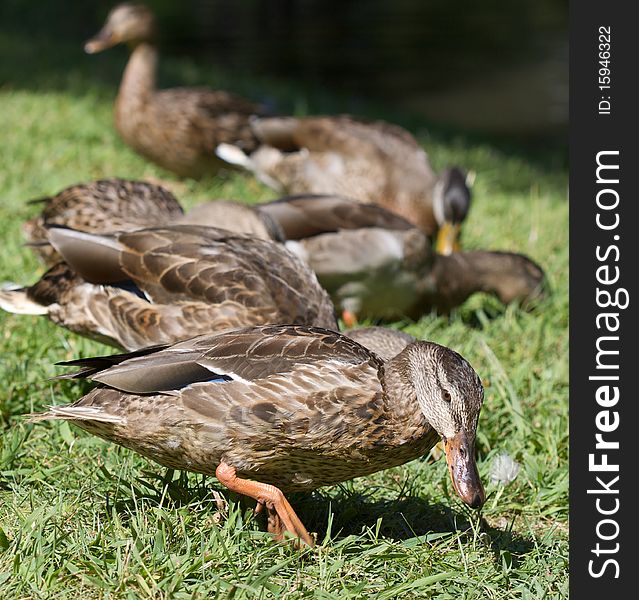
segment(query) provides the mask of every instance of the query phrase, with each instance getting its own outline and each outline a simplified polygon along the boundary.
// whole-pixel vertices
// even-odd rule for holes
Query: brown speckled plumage
[[[185,213],[181,205],[171,192],[162,186],[149,182],[110,178],[72,185],[52,196],[30,201],[30,204],[44,205],[40,214],[28,220],[22,227],[28,243],[49,266],[55,264],[62,259],[49,242],[49,227],[57,226],[98,234],[128,231],[160,225],[189,224],[216,227],[250,235],[262,239],[268,239],[284,242],[284,235],[278,223],[267,214],[262,212],[256,207],[237,202],[220,199],[202,203]]]
[[[337,328],[330,299],[310,269],[279,244],[213,228],[182,225],[153,228],[104,236],[82,233],[64,229],[54,229],[49,232],[52,243],[68,263],[55,266],[30,288],[0,290],[0,305],[11,311],[13,300],[18,312],[47,315],[51,320],[78,333],[127,349],[172,342],[196,335],[246,326],[273,323],[305,324]],[[26,300],[27,310],[20,310],[18,306]]]
[[[387,363],[356,342],[335,332],[312,327],[266,326],[198,337],[172,346],[133,354],[67,362],[84,367],[80,375],[101,384],[72,405],[54,407],[33,419],[67,419],[94,434],[127,447],[165,466],[212,474],[220,463],[235,469],[238,477],[278,486],[282,491],[311,490],[398,465],[425,454],[442,435],[449,441],[462,435],[464,447],[458,479],[474,481],[472,492],[460,492],[473,507],[484,501],[474,462],[474,438],[484,391],[477,375],[464,359],[447,348],[428,342],[413,342]]]
[[[263,239],[268,239],[280,242],[285,242],[285,236],[282,229],[275,219],[259,210],[259,206],[253,205],[248,205],[244,203],[230,200],[219,199],[200,204],[187,212],[185,216],[180,219],[180,223],[217,227]]]
[[[212,174],[225,165],[214,155],[217,144],[231,143],[251,152],[255,147],[255,138],[249,124],[250,117],[263,112],[256,104],[224,91],[195,88],[156,89],[156,74],[158,53],[155,42],[157,28],[154,16],[148,8],[140,4],[120,4],[111,11],[103,28],[85,47],[88,53],[98,52],[120,43],[127,43],[132,53],[124,73],[115,105],[115,125],[123,140],[138,153],[166,169],[183,176],[198,178],[207,174]]]
[[[23,227],[26,239],[49,265],[59,262],[60,258],[48,241],[48,226],[61,226],[87,232],[100,234],[118,231],[126,231],[168,223],[182,218],[183,210],[178,201],[169,190],[153,183],[112,178],[77,184],[67,187],[55,195],[31,201],[31,204],[43,204],[41,213],[26,222]]]
[[[415,337],[405,332],[386,327],[372,326],[353,329],[343,331],[342,333],[362,345],[385,361],[389,360],[399,354],[405,347],[414,342],[417,341]]]

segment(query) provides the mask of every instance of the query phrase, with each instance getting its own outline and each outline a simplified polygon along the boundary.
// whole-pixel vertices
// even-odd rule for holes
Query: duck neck
[[[383,387],[387,402],[387,410],[394,416],[388,421],[398,423],[399,429],[394,435],[401,435],[405,441],[410,439],[421,438],[425,432],[431,429],[419,406],[415,390],[410,380],[406,358],[410,346],[384,364]]]
[[[435,254],[431,271],[425,280],[424,303],[441,312],[447,312],[452,308],[460,305],[471,295],[476,292],[485,292],[493,294],[501,298],[503,294],[502,286],[512,266],[507,253],[476,251],[455,253],[448,256]]]
[[[423,310],[436,310],[444,313],[461,304],[472,294],[479,291],[492,291],[493,282],[489,281],[492,277],[487,278],[485,273],[476,257],[476,253],[471,252],[467,253],[456,253],[448,256],[436,254],[433,258],[432,268],[427,276],[423,281],[424,292],[422,298]]]
[[[158,53],[156,46],[149,42],[140,42],[132,48],[131,54],[123,75],[118,96],[118,106],[126,106],[128,110],[132,105],[144,103],[156,88],[156,76]]]

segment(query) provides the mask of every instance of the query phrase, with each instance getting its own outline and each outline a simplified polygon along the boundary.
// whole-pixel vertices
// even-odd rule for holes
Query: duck
[[[215,150],[220,143],[230,143],[246,151],[255,149],[255,137],[249,125],[251,116],[267,114],[265,110],[256,104],[225,91],[200,88],[174,88],[158,90],[156,86],[156,75],[158,60],[158,50],[156,42],[158,27],[156,17],[148,7],[142,4],[123,3],[110,10],[103,28],[85,44],[84,51],[90,54],[101,52],[118,44],[127,44],[130,50],[130,56],[123,75],[114,107],[115,126],[123,141],[136,152],[157,165],[182,177],[199,178],[217,173],[220,169],[230,167],[216,157]]]
[[[63,227],[89,233],[102,234],[129,231],[160,225],[185,224],[217,227],[251,235],[260,239],[284,242],[284,235],[279,226],[271,217],[243,203],[219,199],[201,203],[187,212],[170,190],[163,186],[152,182],[125,179],[114,177],[73,184],[53,195],[30,200],[28,204],[42,207],[40,213],[25,222],[23,226],[23,232],[27,243],[49,267],[61,261],[61,257],[49,242],[49,232],[51,227]]]
[[[283,117],[255,117],[250,122],[259,145],[252,153],[226,142],[217,147],[218,156],[229,163],[254,173],[260,180],[280,193],[293,194],[334,194],[352,198],[361,202],[378,204],[401,216],[419,228],[433,240],[436,251],[446,255],[458,250],[461,225],[466,218],[471,204],[470,179],[460,167],[452,166],[436,175],[424,150],[410,133],[399,126],[382,121],[364,121],[348,115],[333,116]]]
[[[447,314],[475,293],[482,292],[495,296],[504,304],[518,302],[524,306],[531,306],[548,295],[549,287],[544,270],[532,259],[520,253],[484,250],[467,251],[444,255],[434,252],[429,238],[410,222],[380,206],[360,203],[352,199],[336,195],[307,194],[282,198],[259,206],[260,211],[269,215],[277,222],[290,242],[289,249],[297,253],[315,272],[321,285],[328,291],[338,312],[347,326],[354,327],[360,319],[397,320],[405,317],[416,319],[431,312]]]
[[[57,227],[49,229],[49,241],[64,260],[50,268],[35,284],[26,287],[7,283],[0,290],[0,308],[13,313],[47,316],[53,322],[74,332],[126,350],[135,350],[153,345],[170,343],[200,334],[247,326],[274,323],[306,324],[338,329],[332,302],[309,267],[280,244],[215,228],[190,225],[174,225],[101,235]]]
[[[476,429],[483,400],[483,388],[477,373],[464,358],[449,348],[427,341],[410,342],[398,355],[386,361],[354,340],[334,331],[309,326],[267,325],[199,336],[174,344],[108,357],[79,359],[62,364],[80,367],[78,372],[61,376],[91,380],[99,385],[71,404],[50,407],[46,412],[30,415],[32,421],[65,420],[92,434],[128,448],[168,468],[214,475],[226,489],[253,498],[268,517],[268,531],[279,541],[287,535],[312,547],[315,542],[285,496],[291,492],[308,491],[381,471],[423,456],[441,439],[454,490],[467,505],[477,509],[486,501],[475,458]]]
[[[518,253],[491,251],[461,252],[448,256],[433,252],[431,239],[406,219],[378,205],[361,203],[352,199],[332,194],[300,194],[254,205],[227,199],[203,203],[175,220],[180,223],[189,222],[215,226],[281,243],[314,271],[320,283],[329,293],[346,327],[356,327],[360,319],[391,320],[407,317],[416,319],[431,312],[447,314],[476,292],[492,294],[505,304],[513,302],[530,305],[547,295],[549,287],[543,269],[530,258]],[[74,227],[81,219],[73,219],[74,212],[64,203],[66,210],[49,224]],[[98,233],[112,233],[110,215],[100,214],[93,220],[101,226],[92,229]],[[104,205],[97,206],[88,195],[89,203],[77,202],[77,212],[104,211]],[[129,230],[143,224],[131,218],[126,225]],[[43,232],[58,230],[42,227]],[[114,210],[120,210],[116,204],[111,204]]]
[[[34,249],[45,263],[51,266],[62,260],[60,256],[48,241],[49,227],[64,227],[81,231],[100,234],[118,231],[129,231],[141,228],[168,223],[184,218],[184,210],[171,191],[165,187],[151,182],[130,180],[118,178],[109,178],[73,184],[52,195],[30,200],[27,204],[41,207],[40,213],[23,223],[23,233],[29,246]]]

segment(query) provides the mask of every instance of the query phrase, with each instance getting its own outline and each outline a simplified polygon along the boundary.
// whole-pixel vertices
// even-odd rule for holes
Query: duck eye
[[[449,403],[451,402],[452,398],[452,397],[449,391],[448,390],[444,390],[442,393],[443,400]]]

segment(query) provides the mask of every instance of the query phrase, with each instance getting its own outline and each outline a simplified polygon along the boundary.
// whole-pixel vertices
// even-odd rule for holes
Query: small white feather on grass
[[[516,479],[521,467],[521,465],[516,461],[506,452],[502,452],[493,459],[490,470],[490,477],[491,483],[496,484],[507,485]]]

